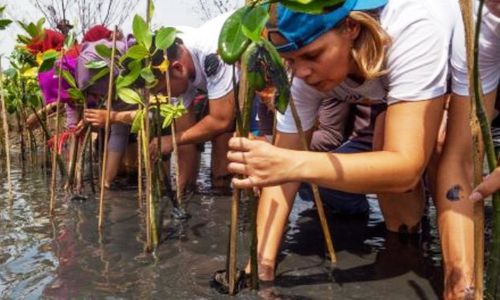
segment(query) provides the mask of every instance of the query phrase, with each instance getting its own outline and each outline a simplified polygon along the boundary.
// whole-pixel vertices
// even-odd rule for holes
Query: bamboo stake
[[[141,128],[141,132],[140,136],[141,144],[141,153],[143,154],[144,168],[145,173],[146,177],[146,181],[144,189],[145,196],[146,214],[146,251],[151,251],[152,247],[151,226],[151,222],[150,207],[151,203],[149,198],[150,194],[150,190],[148,193],[149,182],[150,176],[149,178],[148,173],[149,163],[148,165],[149,157],[146,152],[148,139],[144,129],[145,125],[145,121],[144,119]],[[145,117],[148,118],[148,116]]]
[[[480,1],[475,27],[473,21],[473,7],[471,2],[466,0],[461,0],[460,3],[464,22],[469,78],[469,89],[472,100],[471,104],[472,108],[471,123],[474,144],[476,149],[473,151],[475,166],[474,186],[478,185],[481,181],[482,173],[482,164],[484,153],[485,149],[490,172],[496,167],[496,155],[493,146],[488,118],[484,106],[483,93],[481,88],[478,59],[480,29],[482,18],[482,11],[484,0]],[[474,203],[474,258],[474,282],[475,286],[474,299],[483,299],[484,281],[484,201],[479,201]],[[486,298],[491,299],[496,299],[498,290],[497,287],[499,266],[500,236],[500,223],[498,219],[500,216],[500,195],[496,192],[493,196],[493,203],[495,215],[493,221],[493,240],[490,260],[488,266],[487,275]],[[481,145],[481,135],[483,140],[483,145]]]
[[[99,231],[103,226],[104,197],[105,189],[105,177],[107,164],[108,152],[108,142],[110,127],[110,122],[111,108],[113,96],[113,92],[114,70],[115,63],[114,61],[116,53],[116,39],[117,27],[115,26],[112,37],[113,42],[110,63],[110,71],[109,76],[106,106],[106,118],[104,140],[103,160],[101,176],[99,211],[98,225]]]
[[[56,174],[57,170],[57,166],[56,162],[57,158],[59,143],[59,131],[60,123],[59,125],[60,118],[59,113],[60,115],[60,102],[62,87],[62,67],[63,69],[62,62],[59,67],[58,76],[58,87],[56,105],[56,129],[55,135],[54,146],[52,150],[52,162],[50,194],[50,215],[54,216],[55,209],[56,185],[57,179]],[[64,47],[61,51],[61,57],[65,56],[64,55]]]
[[[12,190],[11,171],[10,156],[9,127],[8,129],[7,115],[4,92],[3,79],[3,71],[1,63],[1,55],[0,58],[0,95],[2,104],[2,119],[4,134],[5,145],[6,165],[7,172],[8,190],[8,194],[10,199],[12,196]]]
[[[19,110],[16,110],[15,114],[16,118],[18,132],[18,136],[20,144],[20,160],[22,165],[22,169],[24,173],[25,159],[25,147],[24,132],[21,123],[21,118]]]
[[[314,201],[317,208],[320,221],[327,249],[330,256],[330,260],[332,264],[336,262],[336,256],[330,232],[324,209],[319,190],[318,186],[312,183],[311,186],[313,191]],[[289,103],[291,110],[301,141],[303,149],[307,151],[309,147],[303,129],[294,101],[293,97],[290,96]]]
[[[484,114],[484,102],[482,90],[476,90],[476,85],[480,85],[480,79],[476,73],[477,63],[475,52],[478,51],[474,42],[474,51],[472,59],[472,64],[473,70],[468,70],[470,79],[469,90],[472,97],[471,110],[471,128],[473,136],[473,140],[474,148],[473,152],[474,170],[474,187],[482,182],[482,173],[484,157],[484,144],[481,143],[481,132],[478,117],[482,110]],[[473,203],[474,237],[474,299],[479,300],[484,299],[484,210],[484,201],[482,200]],[[473,37],[480,34],[479,27],[474,31],[470,32],[470,36]],[[469,17],[471,26],[474,18]],[[472,14],[472,6],[470,11]],[[481,6],[480,11],[483,10]]]
[[[461,0],[460,3],[464,25],[466,48],[467,66],[469,77],[469,92],[471,99],[470,123],[472,140],[472,151],[474,166],[474,173],[473,178],[475,186],[481,182],[482,172],[483,150],[481,146],[481,134],[476,113],[476,103],[475,98],[480,96],[475,94],[473,86],[475,82],[473,71],[474,67],[474,36],[475,34],[473,25],[472,2],[468,0]],[[479,201],[473,204],[474,240],[474,271],[473,275],[474,287],[474,300],[483,299],[483,293],[484,285],[483,281],[484,265],[484,242],[483,238],[484,232],[484,201]]]
[[[497,165],[497,160],[491,135],[491,130],[482,97],[483,94],[481,88],[479,68],[479,40],[482,18],[482,11],[484,4],[484,0],[480,0],[476,24],[476,33],[474,43],[474,93],[479,97],[475,97],[477,109],[477,116],[480,122],[480,125],[490,173],[494,170]],[[486,298],[491,299],[496,299],[500,297],[498,284],[499,280],[500,264],[500,193],[497,192],[493,194],[493,226],[492,230],[493,234],[491,253],[487,271]],[[480,236],[483,240],[483,249],[484,247],[484,233]],[[484,214],[484,203],[481,208]],[[483,225],[484,223],[484,216],[483,217]],[[482,230],[484,231],[484,224]]]
[[[137,148],[138,154],[137,152],[138,164],[138,205],[141,209],[142,207],[142,193],[143,195],[142,186],[142,150],[141,152],[142,146],[141,148],[142,138],[141,139],[142,133],[143,132],[139,131],[137,133]]]
[[[147,214],[149,217],[149,231],[150,237],[148,240],[147,251],[153,251],[157,247],[159,238],[157,229],[155,204],[153,192],[153,178],[151,157],[148,145],[150,138],[150,122],[149,118],[150,104],[149,98],[150,94],[147,88],[144,93],[145,94],[146,108],[145,118],[143,119],[142,134],[143,148],[146,178],[146,192]],[[146,15],[146,21],[149,29],[152,17],[152,10],[153,4],[152,0],[147,0]]]
[[[180,180],[179,159],[179,155],[177,142],[176,131],[176,122],[173,118],[171,125],[171,132],[173,148],[173,154],[175,158],[175,163],[176,167],[175,169],[176,191],[177,204],[181,209],[182,205],[182,190],[180,186]],[[169,72],[168,69],[165,73],[165,77],[167,90],[167,101],[171,104],[171,89]],[[164,55],[165,61],[169,62],[167,53],[165,50]],[[161,145],[159,142],[159,147]],[[161,146],[160,148],[161,151]]]

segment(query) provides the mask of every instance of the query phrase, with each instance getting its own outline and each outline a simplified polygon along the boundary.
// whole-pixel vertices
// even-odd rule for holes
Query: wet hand
[[[246,178],[241,179],[237,178],[233,178],[233,185],[238,188],[247,188],[268,186],[280,184],[294,180],[294,175],[297,168],[296,160],[292,158],[295,152],[289,150],[276,147],[267,142],[256,140],[251,140],[244,138],[232,137],[229,142],[229,147],[228,158],[230,162],[228,166],[228,170],[233,173],[244,175]]]
[[[156,137],[152,139],[149,145],[149,148],[151,161],[154,161],[158,159],[160,155],[166,155],[170,154],[173,150],[172,140],[170,135],[168,136],[162,136],[161,139],[161,153],[158,153],[158,138]]]
[[[35,114],[31,114],[26,120],[25,123],[27,128],[29,129],[33,129],[37,128],[39,124],[38,119]]]
[[[84,120],[86,123],[90,123],[92,126],[97,127],[104,127],[106,123],[106,119],[107,111],[103,109],[85,109],[84,112]],[[110,113],[113,114],[113,112]]]
[[[483,180],[483,182],[476,187],[471,194],[469,198],[470,200],[477,201],[482,200],[500,189],[500,167],[497,167],[494,171]]]

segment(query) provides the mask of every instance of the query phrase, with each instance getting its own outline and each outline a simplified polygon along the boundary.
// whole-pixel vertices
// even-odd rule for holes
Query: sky
[[[154,0],[155,6],[155,14],[152,21],[154,27],[163,26],[175,26],[179,25],[190,26],[199,26],[204,22],[205,18],[199,7],[199,0]],[[30,0],[0,0],[0,5],[7,5],[6,13],[5,17],[12,19],[18,19],[26,21],[35,21],[42,17],[42,14],[35,8]],[[9,54],[12,50],[15,43],[16,35],[23,32],[18,26],[14,24],[4,31],[0,31],[0,55],[2,55],[2,64],[5,68],[8,62],[4,56]],[[146,9],[146,0],[140,0],[135,9],[135,12],[131,14],[122,26],[125,33],[130,32],[133,16],[138,13],[144,16]],[[234,0],[234,7],[243,1],[241,0]],[[214,8],[212,11],[215,17],[218,10]],[[209,3],[213,2],[205,0],[200,0]]]

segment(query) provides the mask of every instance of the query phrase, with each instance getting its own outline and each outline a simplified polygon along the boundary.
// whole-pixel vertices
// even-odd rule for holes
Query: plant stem
[[[234,187],[232,192],[231,205],[230,229],[229,234],[228,253],[226,263],[227,277],[229,288],[229,294],[234,296],[236,287],[237,260],[238,232],[238,228],[239,208],[241,193],[240,189]],[[233,66],[233,90],[235,101],[235,106],[237,130],[237,135],[243,128],[241,117],[239,99],[239,86],[236,82],[235,71],[236,73],[235,66]],[[246,76],[242,73],[242,77]],[[243,82],[243,77],[241,82]]]
[[[257,47],[253,44],[248,47],[247,52],[243,56],[241,64],[241,74],[240,87],[243,92],[238,94],[240,98],[237,103],[243,103],[243,108],[241,112],[241,119],[242,127],[237,129],[240,137],[249,137],[251,120],[254,100],[255,98],[255,90],[254,83],[250,81],[247,75],[248,73],[248,64],[250,53],[254,52]],[[250,209],[250,250],[249,248],[250,256],[251,282],[251,289],[258,290],[259,286],[258,271],[258,255],[257,218],[258,200],[253,194],[253,189],[247,189],[246,194],[251,202]]]
[[[9,127],[8,129],[7,115],[4,92],[3,81],[3,72],[1,64],[1,55],[0,58],[0,99],[2,103],[1,105],[2,111],[2,119],[4,134],[5,147],[6,163],[7,174],[8,188],[8,193],[10,199],[12,196],[12,190],[11,171],[10,156]]]
[[[35,115],[44,133],[46,142],[45,145],[45,149],[47,149],[47,142],[50,137],[50,133],[47,127],[47,125],[41,118],[35,108],[31,106],[31,110]],[[58,152],[56,150],[56,158],[60,172],[61,177],[63,178],[67,176],[67,169],[64,162]],[[47,154],[51,153],[48,149]]]
[[[99,211],[98,225],[99,231],[103,226],[104,199],[106,173],[108,153],[108,142],[110,127],[110,119],[113,94],[114,70],[115,63],[114,61],[116,53],[116,43],[117,27],[115,26],[112,37],[113,42],[110,63],[110,68],[108,86],[106,106],[106,118],[104,139],[103,160],[101,176]]]
[[[58,87],[56,105],[56,125],[55,139],[53,144],[52,155],[52,161],[50,197],[50,215],[54,215],[55,211],[56,191],[56,187],[57,177],[56,179],[57,166],[56,161],[59,148],[59,134],[60,134],[59,130],[60,124],[59,125],[60,118],[59,113],[60,115],[60,103],[62,88],[62,70],[63,66],[61,61],[58,72]],[[64,47],[60,53],[62,58],[64,55]]]

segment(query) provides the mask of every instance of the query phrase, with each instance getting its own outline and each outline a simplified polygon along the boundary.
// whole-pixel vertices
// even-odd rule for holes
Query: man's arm
[[[177,143],[181,145],[198,143],[207,141],[218,135],[231,129],[234,119],[234,106],[235,104],[233,91],[220,98],[208,100],[209,108],[209,113],[192,127],[184,131],[176,132]]]
[[[89,123],[95,127],[104,127],[106,120],[106,115],[107,111],[103,109],[85,109],[84,114],[84,118],[85,122]],[[136,110],[132,110],[130,111],[111,111],[110,118],[110,123],[113,124],[117,123],[126,124],[132,124],[135,116]]]

